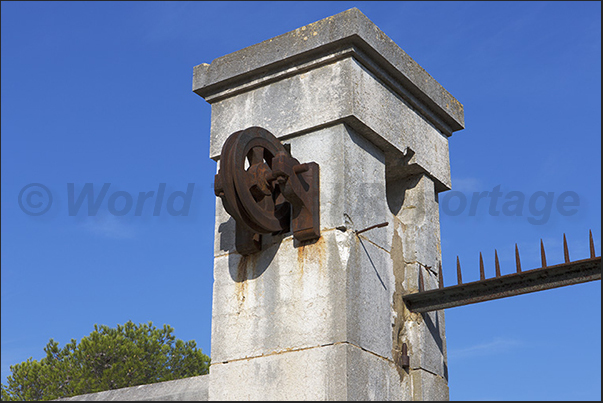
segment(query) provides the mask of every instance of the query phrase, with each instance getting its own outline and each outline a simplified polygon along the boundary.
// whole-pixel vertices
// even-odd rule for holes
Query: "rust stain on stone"
[[[298,265],[302,276],[306,265],[317,265],[319,272],[323,272],[323,267],[325,266],[326,256],[326,244],[324,238],[322,236],[316,240],[301,242],[298,248]]]
[[[259,253],[254,254],[241,256],[237,266],[237,270],[236,274],[235,285],[236,295],[239,302],[239,308],[238,312],[239,314],[246,298],[247,288],[247,281],[249,277],[256,265]]]
[[[250,258],[251,255],[242,255],[239,261],[237,268],[236,279],[234,280],[238,283],[241,283],[246,281],[247,277],[247,272],[246,274],[247,267],[247,263]]]
[[[327,246],[324,237],[321,236],[312,246],[310,257],[310,259],[317,263],[319,272],[325,273],[326,261],[326,248]]]
[[[299,270],[300,276],[303,276],[304,268],[304,262],[305,258],[304,255],[305,249],[305,245],[301,244],[297,249],[297,262]]]

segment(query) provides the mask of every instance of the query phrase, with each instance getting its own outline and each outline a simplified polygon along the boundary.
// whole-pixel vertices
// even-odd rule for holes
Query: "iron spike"
[[[565,234],[564,232],[563,237],[564,256],[565,263],[570,263],[570,260],[568,247]]]
[[[483,260],[481,252],[480,253],[480,280],[485,280],[485,276]]]
[[[439,287],[441,290],[444,286],[443,281],[443,277],[442,266],[441,261],[438,262],[439,268]]]
[[[545,251],[542,239],[541,240],[541,266],[542,268],[546,268],[547,266],[546,260]]]
[[[461,268],[459,258],[457,255],[457,280],[458,284],[462,284],[463,283],[462,281]]]
[[[516,242],[515,247],[516,267],[517,273],[521,273],[522,272],[521,268],[520,257],[519,255],[517,243]]]
[[[595,258],[595,248],[591,230],[589,230],[589,236],[590,254],[590,258]]]
[[[408,351],[407,344],[405,343],[402,344],[401,355],[408,355]]]
[[[500,277],[501,276],[500,267],[499,261],[497,253],[497,251],[495,248],[495,263],[496,277]]]

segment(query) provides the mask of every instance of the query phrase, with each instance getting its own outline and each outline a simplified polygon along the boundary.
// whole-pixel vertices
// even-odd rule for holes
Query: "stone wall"
[[[208,389],[209,375],[204,375],[176,380],[112,390],[76,396],[68,398],[55,399],[59,401],[208,401]]]

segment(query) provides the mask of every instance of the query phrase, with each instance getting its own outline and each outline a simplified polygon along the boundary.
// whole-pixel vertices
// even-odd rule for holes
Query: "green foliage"
[[[1,400],[48,400],[126,387],[184,378],[208,373],[210,358],[196,348],[196,342],[177,340],[172,334],[173,328],[165,324],[162,329],[155,328],[152,323],[136,325],[130,321],[115,328],[95,325],[94,330],[90,335],[82,338],[79,344],[73,339],[60,350],[58,343],[51,339],[44,349],[46,356],[39,361],[30,358],[25,362],[11,366],[12,375],[7,377],[8,385],[1,384]]]

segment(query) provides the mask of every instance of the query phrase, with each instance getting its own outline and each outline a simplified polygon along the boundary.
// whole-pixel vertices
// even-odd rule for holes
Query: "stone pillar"
[[[290,234],[263,237],[263,251],[243,257],[235,249],[235,223],[216,198],[215,244],[211,358],[209,400],[420,400],[448,398],[444,313],[412,314],[405,307],[400,296],[417,290],[419,270],[423,271],[425,288],[437,287],[437,263],[441,260],[437,193],[450,189],[448,137],[464,126],[462,105],[357,9],[352,9],[195,67],[193,90],[212,105],[210,157],[218,162],[223,143],[231,133],[253,126],[264,127],[290,147],[292,156],[302,162],[318,162],[320,169],[320,239],[299,244]],[[410,368],[398,365],[402,342],[407,344]],[[356,231],[385,222],[390,225],[356,235]]]

